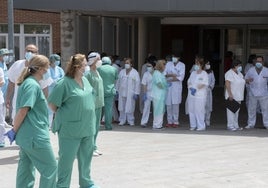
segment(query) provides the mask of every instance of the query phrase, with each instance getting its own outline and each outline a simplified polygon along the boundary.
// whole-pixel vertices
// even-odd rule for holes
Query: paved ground
[[[92,167],[92,176],[95,182],[102,188],[208,188],[268,188],[268,130],[262,128],[259,117],[257,129],[234,132],[230,132],[225,129],[225,112],[223,107],[218,102],[219,98],[215,98],[214,111],[212,118],[212,125],[208,130],[201,132],[189,131],[188,117],[182,114],[181,119],[181,128],[171,128],[160,131],[153,131],[151,127],[145,128],[140,128],[138,121],[134,127],[125,126],[121,127],[115,125],[113,131],[101,131],[98,140],[99,149],[104,153],[102,156],[93,158]],[[19,148],[15,145],[0,149],[0,176],[1,188],[14,188]],[[77,164],[75,161],[71,185],[71,188],[79,188],[78,179]],[[56,135],[51,134],[51,140],[56,155],[58,148]],[[245,126],[246,120],[246,114],[244,109],[241,109],[241,114],[240,118],[241,125]],[[37,176],[36,187],[38,187],[38,178]]]

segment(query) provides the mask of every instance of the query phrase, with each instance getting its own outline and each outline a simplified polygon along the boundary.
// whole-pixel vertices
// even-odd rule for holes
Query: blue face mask
[[[200,66],[195,64],[193,68],[195,70],[193,71],[198,71],[200,68]]]
[[[3,62],[7,63],[9,60],[9,56],[5,55],[4,57],[3,55]]]
[[[239,66],[237,69],[238,72],[242,72],[242,66]]]
[[[44,74],[43,73],[43,78],[41,79],[45,80],[49,79],[50,75],[48,71]]]
[[[263,64],[262,66],[262,63],[258,62],[256,62],[255,66],[257,66],[255,67],[259,69],[262,68]]]
[[[25,58],[28,62],[33,56],[33,53],[31,52],[26,52],[25,54]]]
[[[59,66],[60,65],[60,61],[56,61],[54,62],[55,66]]]
[[[130,69],[131,65],[130,67],[130,64],[125,64],[125,69]]]
[[[150,72],[154,71],[153,70],[153,68],[151,67],[147,67],[147,71]]]

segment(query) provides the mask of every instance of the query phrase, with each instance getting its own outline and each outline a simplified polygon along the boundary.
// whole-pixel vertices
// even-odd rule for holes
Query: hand
[[[10,145],[12,145],[12,143],[15,139],[16,135],[16,131],[15,133],[14,129],[9,130],[6,134],[5,132],[4,136],[7,136],[10,142]]]
[[[145,92],[142,97],[142,101],[145,102],[147,99],[147,94]]]
[[[137,100],[138,99],[138,95],[136,94],[134,94],[133,97],[134,100]]]
[[[196,92],[196,89],[191,87],[190,90],[191,94],[194,96]]]

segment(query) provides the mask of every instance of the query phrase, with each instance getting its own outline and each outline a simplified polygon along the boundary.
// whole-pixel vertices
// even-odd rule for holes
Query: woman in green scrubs
[[[56,84],[48,99],[50,107],[55,114],[55,117],[52,124],[52,132],[58,132],[59,148],[58,175],[57,187],[70,187],[71,176],[72,172],[73,163],[76,157],[78,161],[79,181],[80,188],[93,188],[97,187],[91,179],[90,172],[91,161],[94,148],[94,136],[96,131],[95,126],[96,119],[95,114],[95,106],[93,93],[93,89],[87,79],[83,76],[87,62],[84,54],[76,54],[70,58],[70,61],[68,62],[65,76],[60,80]]]
[[[16,188],[29,187],[33,187],[35,179],[35,168],[40,172],[40,179],[39,188],[55,188],[56,186],[57,163],[50,142],[49,131],[48,112],[46,98],[40,86],[39,82],[47,71],[49,67],[49,61],[44,55],[35,55],[29,62],[29,66],[24,69],[18,80],[19,87],[18,91],[16,107],[16,115],[15,115],[13,128],[6,134],[12,143],[15,138],[17,145],[21,146],[19,154],[20,158],[18,165],[16,184]]]

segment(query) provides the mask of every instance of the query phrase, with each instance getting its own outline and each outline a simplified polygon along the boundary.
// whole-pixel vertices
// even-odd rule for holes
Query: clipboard
[[[233,99],[234,100],[227,100],[229,99],[225,100],[225,107],[227,108],[234,113],[236,113],[240,108],[241,103],[240,105],[240,103]]]

